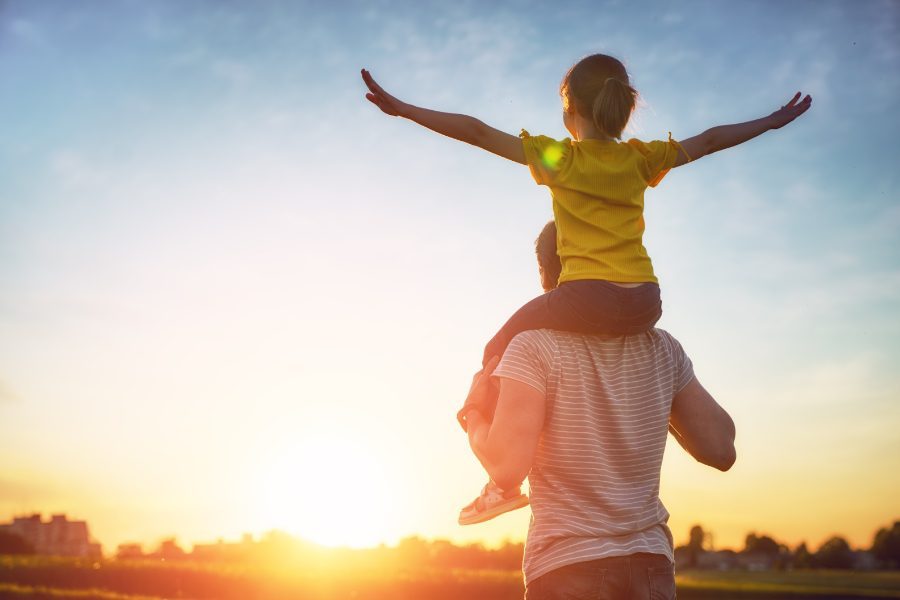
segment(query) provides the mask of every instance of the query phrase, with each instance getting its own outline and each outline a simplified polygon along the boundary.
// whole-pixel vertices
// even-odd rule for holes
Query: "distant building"
[[[731,550],[721,550],[717,551],[702,552],[698,558],[698,568],[705,569],[725,571],[738,568],[738,562],[737,553]]]
[[[215,544],[194,544],[191,556],[195,559],[205,561],[241,561],[246,560],[251,556],[257,545],[253,538],[252,534],[245,533],[240,542],[226,542],[220,538]]]
[[[860,570],[874,570],[879,568],[879,562],[871,551],[853,551],[853,569]]]
[[[712,551],[700,550],[696,556],[696,563],[692,568],[691,563],[691,552],[689,546],[679,546],[674,552],[676,569],[681,569],[694,568],[706,570],[717,570],[724,571],[742,568],[739,563],[737,553],[731,550],[726,550]]]
[[[180,560],[186,558],[186,553],[178,544],[174,537],[162,540],[157,551],[149,555],[150,558],[157,558],[165,561],[172,560]]]
[[[751,571],[767,571],[774,568],[777,556],[771,554],[760,552],[742,552],[737,555],[737,563],[739,567]]]
[[[92,558],[100,558],[102,554],[101,545],[90,540],[87,524],[83,521],[69,521],[64,514],[52,515],[50,521],[43,521],[39,512],[28,516],[15,517],[12,523],[0,524],[0,530],[20,537],[26,541],[34,548],[36,553],[42,555],[65,556]]]
[[[137,543],[123,543],[118,546],[116,556],[117,559],[138,559],[145,557],[141,544]]]

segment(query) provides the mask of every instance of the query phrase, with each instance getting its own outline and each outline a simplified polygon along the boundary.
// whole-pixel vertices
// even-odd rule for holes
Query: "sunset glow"
[[[267,520],[269,528],[282,530],[321,545],[360,547],[374,546],[390,538],[394,532],[396,510],[401,507],[393,498],[402,491],[386,479],[378,461],[362,446],[347,440],[332,439],[324,436],[317,439],[307,439],[283,448],[279,454],[265,461],[260,482],[254,488],[259,493],[259,504],[254,508]]]
[[[900,516],[900,234],[898,194],[900,3],[858,2],[453,3],[283,2],[82,2],[0,0],[0,523],[20,514],[64,512],[87,523],[106,553],[129,541],[153,548],[170,536],[187,546],[281,530],[322,545],[372,546],[414,536],[493,546],[525,539],[528,508],[479,526],[458,527],[457,512],[477,494],[487,479],[455,420],[486,342],[517,308],[540,292],[533,240],[552,215],[549,195],[521,166],[382,114],[365,99],[361,67],[405,100],[474,116],[503,131],[564,138],[558,83],[576,59],[596,50],[622,57],[642,98],[625,137],[681,140],[716,125],[759,117],[803,89],[816,99],[802,122],[669,173],[647,196],[645,243],[662,287],[664,328],[681,340],[703,384],[733,416],[737,426],[737,464],[726,474],[701,466],[670,441],[663,466],[661,494],[677,544],[697,522],[714,533],[717,547],[739,547],[749,531],[766,531],[785,543],[817,545],[838,532],[855,545],[871,544],[873,531]]]

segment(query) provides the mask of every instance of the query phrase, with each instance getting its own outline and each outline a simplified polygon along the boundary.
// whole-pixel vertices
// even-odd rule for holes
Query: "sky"
[[[792,125],[674,171],[646,195],[646,244],[661,284],[665,312],[659,325],[678,337],[694,362],[697,376],[736,421],[738,462],[725,474],[700,466],[670,441],[660,487],[677,543],[695,522],[712,531],[718,547],[740,547],[751,530],[815,547],[834,533],[867,547],[876,529],[900,518],[900,203],[898,199],[900,4],[891,1],[486,3],[480,2],[83,2],[0,0],[0,522],[32,510],[85,519],[108,553],[127,540],[151,545],[172,534],[187,545],[278,528],[323,544],[373,545],[415,535],[489,544],[525,539],[527,509],[466,529],[455,524],[458,510],[478,493],[486,478],[454,420],[486,341],[515,309],[540,292],[532,241],[551,214],[549,195],[521,166],[382,114],[364,99],[363,66],[400,99],[435,109],[471,114],[502,130],[564,137],[557,86],[566,70],[583,55],[602,51],[623,59],[642,98],[625,136],[647,140],[690,137],[710,127],[765,116],[800,91],[814,96],[812,109]]]

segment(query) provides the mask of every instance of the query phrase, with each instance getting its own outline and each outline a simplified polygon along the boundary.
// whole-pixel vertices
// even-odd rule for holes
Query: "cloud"
[[[518,63],[524,59],[522,41],[536,35],[531,25],[521,18],[507,13],[494,14],[491,18],[474,18],[461,11],[449,9],[435,18],[435,28],[425,28],[416,19],[393,19],[386,23],[375,44],[386,56],[393,57],[383,75],[410,90],[413,97],[426,97],[430,103],[458,105],[462,96],[468,104],[495,105],[518,94],[521,89],[521,70]],[[373,70],[381,65],[372,65]],[[401,73],[404,80],[397,78]]]
[[[865,226],[861,228],[859,234],[856,239],[861,243],[865,241],[882,240],[896,241],[897,232],[900,231],[900,204],[891,204],[882,208],[872,220]]]
[[[165,62],[170,66],[175,67],[193,67],[204,64],[209,59],[210,51],[206,46],[199,42],[195,42],[195,44],[189,47],[181,48],[175,51],[168,56]]]
[[[141,6],[148,11],[141,23],[141,29],[148,38],[156,42],[164,42],[179,37],[183,33],[182,29],[183,25],[180,19],[169,18],[160,11],[158,6],[147,4]]]
[[[820,361],[797,370],[785,380],[776,385],[767,385],[768,405],[777,407],[786,423],[804,422],[807,426],[792,433],[798,440],[810,444],[817,444],[824,432],[840,433],[842,446],[879,447],[887,441],[895,438],[892,433],[900,413],[895,398],[900,386],[900,378],[885,368],[885,359],[872,352],[861,352],[826,361]],[[872,414],[880,415],[873,420]]]
[[[681,13],[675,12],[667,12],[661,19],[662,23],[666,25],[672,25],[672,26],[681,24],[684,20],[685,16]]]
[[[237,87],[249,83],[254,77],[254,69],[246,62],[234,59],[218,57],[215,49],[211,48],[204,43],[196,41],[171,53],[166,60],[168,65],[177,69],[197,69],[204,70],[216,78]]]
[[[107,171],[92,163],[81,154],[70,150],[62,150],[51,156],[50,163],[51,169],[57,177],[65,186],[73,188],[86,188],[99,186],[109,182],[111,176]]]
[[[8,28],[13,37],[32,47],[44,48],[48,46],[46,35],[31,21],[23,18],[15,18],[9,23]]]
[[[868,5],[873,17],[874,25],[871,31],[872,35],[872,42],[877,52],[876,57],[885,63],[894,63],[900,60],[900,43],[897,36],[900,23],[900,8],[896,2],[889,0],[883,0],[877,4],[873,3]]]
[[[879,268],[871,263],[871,258],[858,252],[853,244],[845,243],[835,234],[834,243],[793,255],[789,247],[774,241],[754,249],[746,249],[731,256],[728,260],[739,264],[745,283],[732,289],[723,289],[718,292],[728,298],[729,302],[750,312],[767,315],[767,322],[763,327],[778,329],[799,327],[804,323],[823,323],[827,329],[836,333],[852,323],[855,328],[868,328],[879,322],[878,329],[885,331],[897,328],[892,320],[882,321],[891,307],[900,307],[900,269],[891,267]],[[751,290],[777,290],[773,299],[772,293],[750,293]]]
[[[224,80],[234,86],[242,86],[250,82],[253,76],[253,69],[248,65],[242,62],[234,60],[219,59],[212,62],[211,69],[214,75],[219,78]]]

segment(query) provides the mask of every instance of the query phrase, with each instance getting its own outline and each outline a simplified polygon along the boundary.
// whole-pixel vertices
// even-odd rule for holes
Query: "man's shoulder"
[[[657,343],[661,344],[671,352],[684,353],[683,349],[677,338],[666,330],[658,328],[651,329],[657,338]]]
[[[583,352],[589,354],[591,349],[603,349],[629,353],[634,352],[650,352],[655,355],[659,350],[668,353],[683,352],[681,345],[672,334],[662,328],[652,328],[645,332],[624,336],[618,335],[598,335],[549,329],[530,330],[517,334],[511,343],[521,348],[538,348],[556,353],[562,347],[568,352]]]
[[[545,343],[553,341],[557,334],[565,333],[565,332],[548,329],[537,329],[533,330],[527,330],[519,333],[513,337],[510,343],[527,344]]]
[[[565,333],[548,329],[537,329],[524,331],[519,333],[510,341],[507,350],[518,351],[524,351],[541,355],[547,360],[555,354],[559,344],[557,334]]]
[[[623,335],[601,334],[592,334],[550,329],[529,330],[521,333],[516,336],[524,336],[523,339],[547,339],[580,338],[587,340],[607,341],[614,340],[643,341],[655,342],[660,340],[669,341],[677,341],[675,337],[667,331],[658,327],[654,327],[644,332],[622,336]]]
[[[678,342],[674,335],[663,329],[659,328],[653,328],[650,330],[657,338],[665,343],[671,344],[673,343],[678,344]]]

